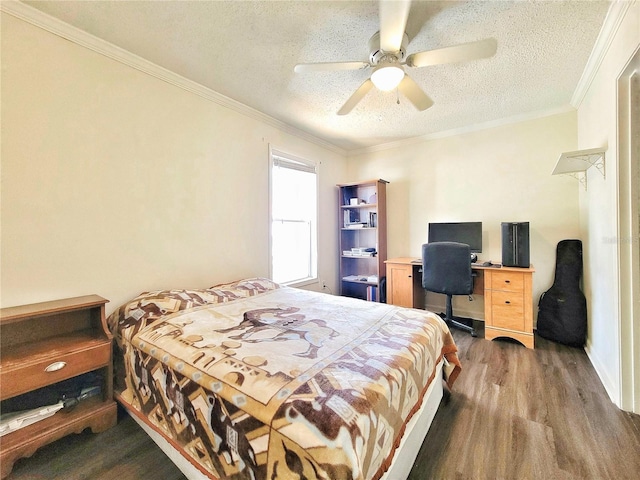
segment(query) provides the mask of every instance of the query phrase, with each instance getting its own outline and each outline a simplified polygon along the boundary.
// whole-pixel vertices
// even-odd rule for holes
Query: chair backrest
[[[422,258],[423,270],[422,285],[425,290],[452,295],[463,295],[472,294],[473,288],[470,249],[469,245],[455,242],[435,242],[422,245]]]

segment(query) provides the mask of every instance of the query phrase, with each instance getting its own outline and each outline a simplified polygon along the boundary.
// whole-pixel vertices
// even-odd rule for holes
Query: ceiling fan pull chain
[[[400,105],[399,96],[399,90],[400,89],[396,88],[397,102],[398,105]]]

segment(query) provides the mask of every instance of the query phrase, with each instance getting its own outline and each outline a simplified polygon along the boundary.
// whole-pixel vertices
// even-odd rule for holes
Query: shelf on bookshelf
[[[371,285],[375,286],[379,284],[377,276],[361,275],[351,275],[342,278],[342,281],[353,283],[357,283]],[[371,277],[376,277],[375,279]]]
[[[343,279],[344,282],[349,283],[357,284],[374,286],[378,286],[378,282],[357,281],[355,280],[345,280]]]
[[[360,204],[358,205],[341,205],[341,208],[344,209],[348,209],[367,208],[377,208],[378,205],[376,204]]]

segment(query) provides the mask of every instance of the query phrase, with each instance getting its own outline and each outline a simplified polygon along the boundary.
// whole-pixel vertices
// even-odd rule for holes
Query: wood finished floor
[[[609,400],[584,351],[536,338],[536,350],[529,350],[515,343],[474,338],[463,332],[454,331],[464,369],[455,384],[449,401],[441,405],[410,475],[409,480],[442,479],[640,479],[640,416],[620,411]],[[39,450],[32,458],[19,460],[7,480],[66,479],[119,480],[134,479],[181,480],[185,478],[127,414],[121,416],[117,426],[101,434],[72,435]]]

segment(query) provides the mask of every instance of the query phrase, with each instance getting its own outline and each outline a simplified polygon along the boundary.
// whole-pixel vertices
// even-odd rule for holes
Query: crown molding
[[[603,60],[628,10],[638,0],[615,0],[611,4],[582,75],[577,85],[569,105],[558,109],[526,113],[522,115],[514,116],[483,123],[411,138],[350,151],[346,153],[348,157],[412,145],[425,141],[448,137],[520,122],[573,111],[578,109],[594,79]]]
[[[609,48],[622,22],[627,11],[636,0],[620,0],[612,2],[610,6],[596,41],[586,65],[572,97],[570,104],[577,109],[581,104],[596,75]]]
[[[420,136],[408,138],[375,146],[358,149],[347,152],[347,157],[353,157],[358,155],[371,153],[408,146],[437,139],[456,136],[523,122],[576,111],[572,105],[567,105],[560,108],[531,112],[476,124]]]
[[[264,123],[284,132],[310,142],[338,154],[349,157],[411,145],[422,142],[467,133],[571,111],[578,108],[583,100],[600,66],[627,11],[636,0],[622,0],[612,2],[593,49],[570,102],[570,106],[548,111],[539,111],[459,128],[353,150],[347,150],[305,131],[292,126],[186,78],[64,22],[17,0],[0,0],[0,10],[24,21],[130,67],[253,119]]]
[[[62,21],[28,5],[16,0],[0,0],[0,10],[33,25],[88,49],[163,81],[258,121],[265,123],[277,129],[317,145],[344,156],[347,151],[335,145],[232,99],[198,83],[186,78],[121,48]]]

